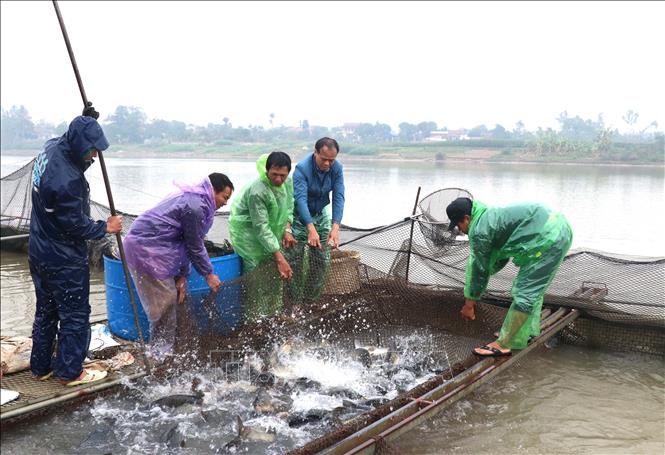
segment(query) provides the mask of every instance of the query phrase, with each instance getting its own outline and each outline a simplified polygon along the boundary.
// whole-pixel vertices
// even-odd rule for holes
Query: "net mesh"
[[[2,229],[2,236],[14,235],[28,232],[31,209],[31,181],[32,167],[34,162],[34,158],[28,164],[21,168],[2,178],[0,192],[1,207],[0,216],[0,222]]]
[[[455,233],[449,230],[450,226],[450,221],[446,212],[448,205],[456,199],[462,197],[473,199],[472,195],[468,191],[457,188],[446,188],[434,192],[428,195],[421,200],[418,205],[421,211],[418,221],[418,225],[422,234],[430,249],[438,251],[440,254],[446,251],[454,241],[455,237]]]
[[[435,192],[423,198],[419,204],[422,213],[418,216],[368,230],[342,226],[343,249],[358,252],[358,260],[354,261],[362,287],[382,283],[391,287],[401,286],[397,295],[411,305],[413,299],[408,297],[416,288],[461,298],[465,279],[465,268],[469,250],[468,241],[441,237],[448,234],[445,206],[457,197],[472,197],[464,189],[450,188]],[[665,328],[665,259],[629,257],[594,251],[570,251],[545,295],[545,303],[580,309],[586,314],[597,319],[636,326]],[[1,179],[2,236],[28,232],[31,207],[31,177],[33,161]],[[511,301],[510,290],[518,269],[511,263],[491,278],[484,298],[507,304]],[[209,247],[224,245],[228,238],[228,213],[218,213],[208,234]],[[101,254],[112,255],[115,249],[115,236],[107,235],[103,240],[90,242],[91,260],[97,264],[101,263]],[[348,264],[343,261],[330,269],[328,282],[349,282]],[[95,219],[104,219],[111,215],[109,208],[101,203],[91,201],[91,216]],[[123,233],[127,230],[137,215],[123,213]],[[309,259],[311,268],[324,268],[325,264],[316,262],[317,255]],[[304,246],[299,244],[300,252],[292,257],[298,262],[303,259]],[[289,304],[289,290],[284,286],[284,303]],[[242,284],[250,275],[233,284]],[[11,242],[3,242],[4,248]],[[265,273],[264,269],[255,274]]]
[[[279,279],[275,265],[271,260],[238,279],[223,283],[221,295],[239,296],[241,317],[246,323],[231,327],[224,315],[213,309],[207,314],[208,326],[226,328],[224,336],[200,327],[200,318],[194,317],[187,305],[178,306],[178,312],[186,312],[180,320],[178,350],[184,353],[197,352],[196,359],[205,359],[208,365],[228,365],[226,354],[249,349],[256,352],[267,349],[275,341],[297,334],[309,340],[326,340],[352,352],[359,343],[389,346],[400,336],[416,333],[425,334],[417,346],[409,346],[408,353],[426,355],[430,374],[422,383],[328,431],[293,453],[313,453],[363,428],[464,371],[479,360],[471,353],[473,348],[494,339],[511,301],[511,286],[519,270],[511,263],[491,278],[482,302],[476,308],[476,321],[468,322],[460,319],[469,243],[449,234],[445,206],[457,197],[469,195],[461,189],[430,194],[419,203],[422,214],[372,229],[358,229],[343,225],[341,254],[333,253],[329,266],[322,255],[310,255],[306,245],[299,244],[290,258],[292,264],[307,261],[310,271],[326,271],[322,296],[314,296],[316,283],[303,281],[300,290],[306,301],[294,299],[293,289]],[[665,355],[665,259],[629,257],[579,249],[568,254],[545,295],[544,317],[558,307],[579,309],[584,316],[567,326],[560,335],[564,342],[619,350]],[[30,164],[2,179],[2,235],[28,232],[30,212]],[[211,256],[229,254],[228,212],[216,216],[206,244]],[[247,319],[244,312],[257,298],[257,283],[278,297],[277,311],[262,318]],[[115,237],[108,236],[100,242],[91,242],[91,261],[100,263],[102,254],[115,254]],[[105,205],[91,202],[91,217],[104,220],[111,213]],[[124,214],[124,233],[137,216]],[[379,452],[391,453],[391,446],[381,443]]]

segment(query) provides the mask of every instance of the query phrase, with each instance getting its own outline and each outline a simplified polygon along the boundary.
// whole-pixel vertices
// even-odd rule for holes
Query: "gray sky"
[[[59,2],[88,96],[105,118],[118,105],[141,106],[149,118],[176,120],[202,125],[229,117],[235,126],[269,125],[269,113],[275,113],[275,125],[296,125],[305,118],[312,124],[335,126],[347,122],[386,122],[396,129],[399,122],[434,121],[449,128],[501,124],[510,130],[519,119],[529,128],[554,126],[561,111],[595,120],[602,111],[607,125],[626,130],[621,117],[629,108],[640,113],[638,127],[657,120],[661,131],[665,126],[665,66],[663,62],[665,3],[661,2],[385,2],[290,2],[286,3],[182,2]],[[15,104],[25,104],[35,121],[42,119],[57,122],[70,119],[81,110],[81,101],[51,1],[27,2],[1,1],[1,105],[6,109]]]

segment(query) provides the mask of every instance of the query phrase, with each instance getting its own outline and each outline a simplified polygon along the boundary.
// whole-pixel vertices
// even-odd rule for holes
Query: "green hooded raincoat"
[[[465,299],[478,300],[487,288],[489,277],[502,269],[511,258],[516,266],[520,269],[512,287],[513,301],[502,327],[498,341],[501,346],[513,349],[525,348],[529,337],[540,335],[540,315],[545,292],[554,277],[572,242],[572,231],[564,216],[538,204],[518,204],[500,208],[489,208],[478,201],[473,201],[469,231],[470,252],[466,270]]]
[[[281,248],[281,243],[287,223],[292,222],[294,201],[293,194],[293,184],[290,176],[281,186],[274,186],[268,178],[266,170],[267,154],[260,157],[255,164],[260,177],[243,188],[241,192],[232,204],[229,221],[229,231],[233,249],[243,258],[243,273],[247,275],[247,298],[244,303],[246,319],[250,321],[275,314],[282,309],[282,283],[273,260],[273,254]]]

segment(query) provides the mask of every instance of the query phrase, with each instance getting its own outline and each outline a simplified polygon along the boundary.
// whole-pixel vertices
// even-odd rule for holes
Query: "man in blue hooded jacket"
[[[66,385],[76,385],[102,379],[107,373],[82,368],[90,341],[89,269],[86,240],[102,239],[107,233],[119,233],[122,228],[122,217],[113,215],[105,221],[94,221],[90,216],[90,201],[89,186],[84,174],[93,162],[98,152],[106,150],[109,144],[98,122],[93,118],[79,115],[70,124],[67,131],[62,137],[49,140],[35,160],[32,177],[32,206],[29,243],[29,263],[36,294],[36,310],[32,333],[31,371],[35,377],[46,379],[53,375]],[[54,355],[56,336],[57,349]]]

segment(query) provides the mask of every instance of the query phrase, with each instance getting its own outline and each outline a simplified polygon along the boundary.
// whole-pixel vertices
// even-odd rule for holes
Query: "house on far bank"
[[[339,133],[341,134],[341,138],[347,142],[355,143],[360,142],[360,138],[357,132],[358,128],[360,127],[361,123],[344,123],[339,129]]]
[[[437,130],[430,132],[429,136],[424,139],[425,142],[442,142],[449,141],[468,140],[469,138],[465,129],[458,129],[456,130]]]
[[[341,128],[340,131],[341,132],[343,136],[347,136],[355,134],[357,129],[359,128],[361,124],[359,123],[344,123]]]

